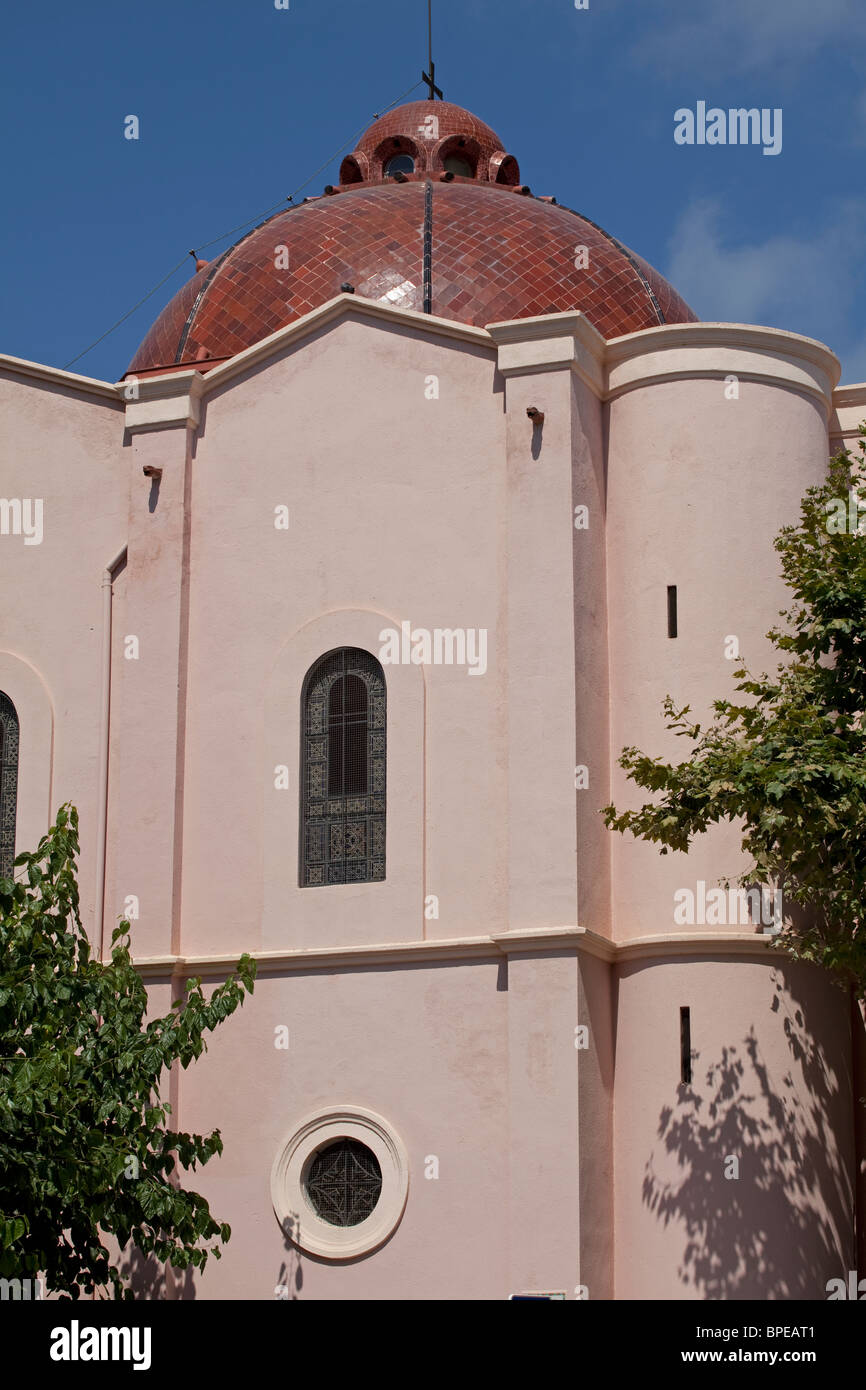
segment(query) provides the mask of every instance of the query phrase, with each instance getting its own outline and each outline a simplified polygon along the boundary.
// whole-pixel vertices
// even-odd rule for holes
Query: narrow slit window
[[[677,586],[671,585],[667,587],[667,612],[668,634],[668,638],[676,638],[678,634],[677,625]]]
[[[692,1062],[690,1016],[690,1007],[680,1007],[681,1075],[681,1083],[690,1084],[692,1080]]]

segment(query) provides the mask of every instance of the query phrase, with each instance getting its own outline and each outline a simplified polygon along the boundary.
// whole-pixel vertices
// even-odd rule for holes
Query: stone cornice
[[[412,310],[402,309],[350,293],[341,293],[320,307],[313,310],[233,357],[229,361],[207,373],[205,380],[205,393],[225,385],[237,376],[332,323],[348,317],[356,317],[390,326],[418,329],[439,337],[492,348],[490,335],[483,329]]]
[[[117,389],[125,394],[135,391],[135,398],[127,401],[126,428],[131,433],[183,426],[196,428],[200,419],[201,401],[252,368],[299,344],[323,328],[347,318],[358,318],[368,322],[406,329],[417,329],[444,339],[486,347],[493,355],[494,345],[486,330],[410,310],[401,309],[349,293],[341,293],[323,305],[280,329],[206,373],[193,369],[138,378],[132,373]]]
[[[179,427],[196,428],[199,422],[201,398],[203,394],[205,378],[195,370],[184,371],[139,379],[130,376],[123,385],[124,392],[135,391],[134,399],[127,400],[125,424],[128,432],[135,433]]]
[[[257,961],[260,975],[312,969],[330,969],[361,965],[384,966],[458,958],[495,958],[499,953],[491,937],[482,936],[440,941],[423,941],[377,945],[333,947],[320,950],[270,951],[250,952]],[[144,976],[187,975],[223,975],[235,968],[240,952],[226,954],[199,956],[166,956],[135,959],[135,966]]]
[[[667,934],[641,937],[617,944],[585,928],[566,926],[451,939],[325,948],[320,950],[252,951],[260,976],[312,970],[350,968],[360,966],[387,967],[452,960],[493,959],[516,954],[582,952],[612,963],[658,958],[759,956],[778,949],[771,938],[760,934],[707,931],[691,934]],[[155,979],[182,976],[223,977],[234,970],[241,952],[207,955],[143,957],[135,960],[136,969],[146,978]]]
[[[679,339],[685,340],[692,346],[712,346],[725,344],[750,350],[756,349],[798,355],[824,368],[835,361],[841,373],[841,366],[832,351],[820,341],[791,331],[758,325],[720,321],[699,321],[686,323],[661,325],[607,340],[606,360],[609,364],[662,347],[674,347]]]
[[[507,955],[520,952],[578,950],[588,948],[588,938],[592,937],[597,943],[604,940],[583,928],[575,926],[561,926],[563,927],[544,928],[492,933],[489,938],[498,950]]]
[[[347,316],[375,324],[422,332],[446,340],[486,348],[497,354],[499,370],[507,377],[570,369],[602,400],[611,400],[628,391],[668,381],[701,378],[723,381],[728,374],[812,395],[828,411],[837,410],[830,429],[835,434],[851,432],[853,415],[866,404],[866,384],[834,388],[841,374],[838,359],[824,344],[802,335],[753,325],[714,323],[662,325],[606,341],[580,310],[476,327],[343,293],[208,372],[189,369],[110,384],[0,354],[0,369],[79,392],[87,392],[126,407],[126,426],[130,432],[199,425],[201,400],[252,368]]]
[[[487,332],[498,348],[498,367],[503,376],[520,376],[564,368],[572,370],[597,396],[603,397],[605,389],[605,341],[582,312],[575,311],[487,325]]]
[[[569,369],[575,372],[600,400],[609,401],[628,391],[674,380],[711,379],[721,381],[732,375],[743,381],[755,381],[807,393],[829,412],[841,365],[833,353],[820,342],[794,333],[750,325],[707,323],[663,325],[605,341],[580,311],[488,325],[488,333],[497,346],[499,369],[506,377]]]
[[[779,955],[781,950],[770,934],[754,933],[702,931],[693,935],[668,934],[642,937],[616,944],[616,958],[619,963],[625,963],[636,960],[659,958],[678,959],[700,955],[712,957],[763,956],[769,951]]]
[[[123,405],[122,390],[122,383],[115,384],[83,376],[52,367],[0,353],[0,370],[15,375],[33,379],[50,385],[64,387],[74,392],[98,396],[120,407]]]
[[[828,413],[832,407],[833,391],[842,368],[831,350],[816,340],[785,331],[750,325],[715,323],[690,323],[656,327],[611,340],[606,344],[607,400],[613,399],[626,391],[667,381],[704,378],[722,381],[731,374],[741,381],[755,381],[795,390],[817,399]]]
[[[833,413],[830,421],[829,432],[832,438],[843,437],[847,439],[859,437],[859,426],[866,416],[866,384],[860,383],[837,388],[833,395]]]
[[[833,393],[833,404],[837,407],[860,406],[866,405],[866,383],[838,386]]]

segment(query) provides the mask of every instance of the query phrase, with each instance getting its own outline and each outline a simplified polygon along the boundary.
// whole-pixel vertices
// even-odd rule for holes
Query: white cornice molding
[[[833,393],[833,404],[837,407],[860,406],[866,405],[866,383],[838,386]]]
[[[574,371],[600,400],[609,401],[630,390],[676,380],[709,379],[723,381],[728,375],[807,393],[829,412],[841,369],[837,357],[819,341],[782,330],[750,325],[715,323],[663,325],[605,341],[582,312],[568,312],[487,325],[487,331],[497,347],[499,371],[507,377],[567,369]]]
[[[15,375],[38,380],[50,385],[59,386],[80,393],[98,396],[111,402],[119,407],[123,406],[122,391],[122,383],[111,383],[83,376],[52,367],[5,354],[0,354],[0,370]]]
[[[636,960],[665,957],[674,960],[698,955],[731,957],[740,956],[760,956],[770,952],[780,955],[780,949],[774,937],[764,933],[718,932],[702,931],[693,935],[666,934],[642,937],[618,943],[616,947],[616,958],[618,963],[625,963]]]
[[[226,384],[242,373],[302,341],[312,334],[331,324],[350,317],[360,318],[375,323],[420,330],[438,337],[482,346],[492,350],[493,345],[487,332],[483,329],[412,310],[403,309],[350,293],[341,293],[327,302],[234,356],[227,362],[207,373],[204,378],[205,395]]]
[[[720,342],[751,349],[760,349],[772,352],[789,352],[795,349],[797,354],[827,368],[829,363],[835,363],[841,374],[841,365],[833,352],[821,341],[790,331],[759,325],[718,321],[698,321],[685,323],[661,325],[612,338],[607,341],[606,357],[609,364],[634,355],[674,345],[678,339],[685,339],[692,345],[714,345]]]
[[[859,428],[866,415],[866,383],[848,385],[837,388],[833,395],[833,413],[830,420],[829,433],[832,438],[859,438]]]
[[[348,318],[407,329],[418,329],[440,338],[484,347],[494,354],[494,344],[484,329],[389,305],[348,293],[341,294],[258,342],[205,374],[193,369],[139,378],[133,373],[117,388],[125,394],[134,388],[135,398],[126,403],[126,428],[131,433],[182,426],[195,428],[199,424],[202,401],[253,367],[263,364],[324,328]]]
[[[589,937],[593,937],[596,942],[603,942],[603,938],[599,937],[583,928],[575,926],[563,926],[548,928],[538,928],[492,933],[488,939],[505,955],[521,952],[587,949]]]
[[[600,400],[609,400],[636,388],[679,379],[722,379],[728,375],[798,390],[845,414],[831,422],[832,433],[857,432],[847,413],[866,405],[866,384],[834,388],[842,370],[835,355],[819,341],[786,331],[744,324],[694,323],[659,326],[606,341],[580,310],[496,323],[481,328],[343,292],[205,374],[193,369],[108,383],[0,353],[0,370],[78,392],[98,396],[126,410],[126,428],[132,433],[180,426],[194,428],[199,424],[202,399],[244,373],[331,324],[352,317],[376,324],[419,331],[446,340],[482,347],[497,353],[499,370],[507,377],[564,369],[572,370]],[[132,385],[136,397],[128,399]]]
[[[616,943],[583,927],[563,926],[440,940],[303,950],[249,952],[257,960],[259,976],[309,970],[378,966],[385,967],[452,960],[491,959],[523,953],[583,952],[612,964],[636,959],[677,958],[692,956],[757,956],[778,948],[771,937],[753,933],[702,931],[698,933],[652,935]],[[156,979],[171,976],[225,976],[236,968],[239,952],[210,955],[170,955],[136,958],[134,967],[146,978]]]
[[[581,311],[575,311],[487,324],[487,332],[498,348],[498,368],[505,377],[530,375],[561,369],[571,369],[597,397],[602,398],[605,390],[605,340]]]
[[[439,941],[422,941],[376,945],[335,947],[313,950],[265,951],[254,953],[261,974],[291,970],[318,969],[362,965],[392,965],[420,961],[456,958],[496,958],[498,951],[490,936],[481,936]],[[143,975],[188,974],[221,974],[231,971],[237,964],[239,952],[215,955],[173,956],[169,955],[136,959],[134,963]]]
[[[819,401],[828,413],[832,407],[833,391],[842,370],[839,362],[830,349],[816,340],[787,331],[751,325],[719,323],[687,323],[648,329],[610,340],[606,346],[607,385],[606,399],[611,400],[628,391],[673,380],[709,378],[723,381],[728,376],[793,389]]]
[[[124,384],[124,391],[135,390],[135,398],[127,401],[125,423],[126,429],[130,434],[179,427],[196,428],[199,422],[204,382],[203,376],[193,368],[185,371],[144,378],[129,377]]]

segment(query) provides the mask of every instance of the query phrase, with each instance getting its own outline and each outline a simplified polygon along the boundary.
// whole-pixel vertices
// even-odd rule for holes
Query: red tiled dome
[[[407,104],[374,122],[342,166],[340,187],[274,215],[193,277],[162,311],[136,353],[128,371],[140,373],[195,363],[202,370],[232,356],[331,299],[348,281],[361,296],[475,325],[568,310],[581,310],[606,338],[666,323],[694,321],[696,316],[660,274],[591,221],[520,186],[518,166],[490,127],[452,103],[424,101]],[[383,171],[394,155],[409,156],[415,169],[389,178]],[[429,255],[429,294],[424,291],[425,242]]]

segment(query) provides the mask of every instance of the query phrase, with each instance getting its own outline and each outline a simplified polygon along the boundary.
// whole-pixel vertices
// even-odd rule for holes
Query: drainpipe
[[[126,561],[127,549],[125,545],[105,569],[102,576],[102,618],[101,685],[99,737],[98,808],[96,858],[96,915],[99,932],[99,960],[104,960],[105,926],[106,854],[108,796],[109,732],[111,680],[111,636],[113,581],[118,568]]]

